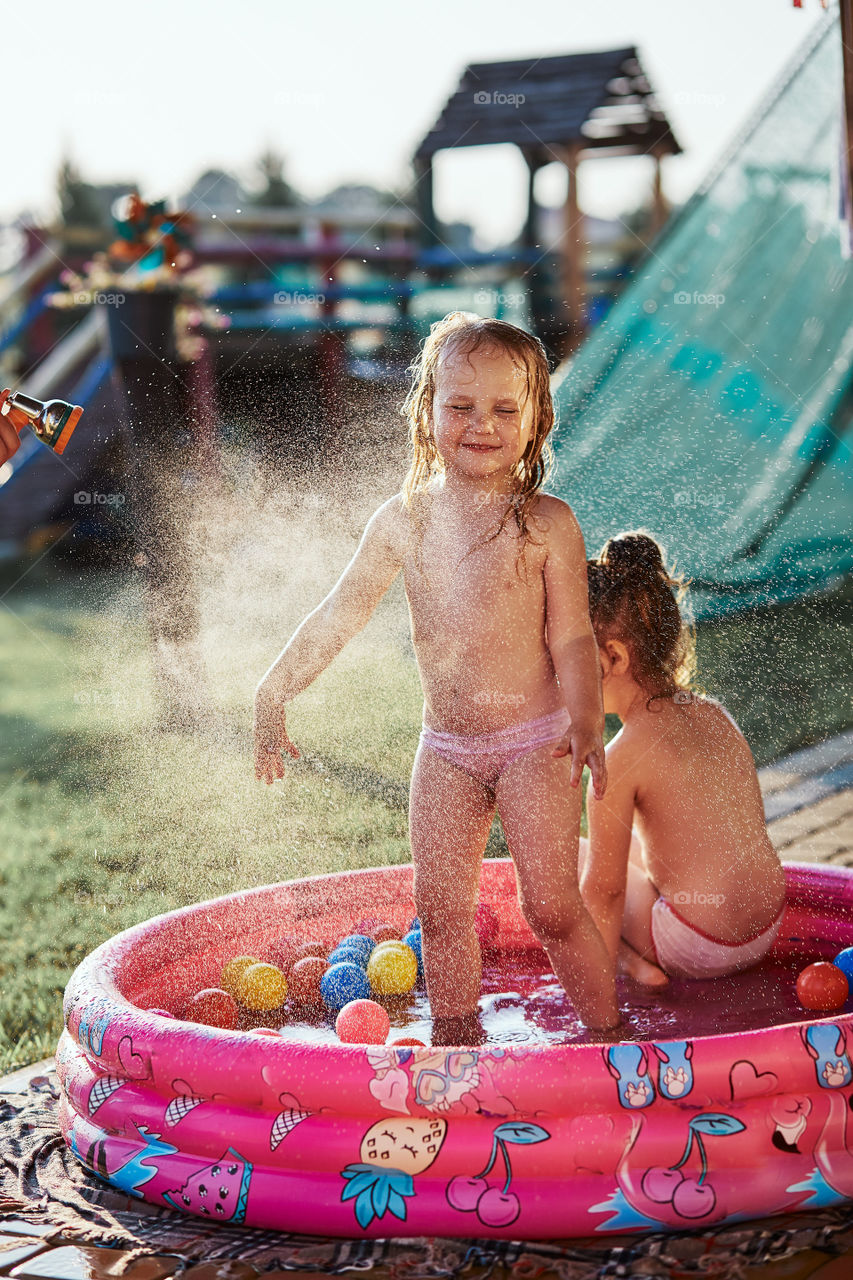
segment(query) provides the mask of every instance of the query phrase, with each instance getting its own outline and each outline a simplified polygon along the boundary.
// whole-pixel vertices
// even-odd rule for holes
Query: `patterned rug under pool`
[[[322,1272],[332,1275],[358,1270],[411,1280],[421,1277],[451,1277],[491,1266],[516,1277],[558,1276],[563,1280],[594,1280],[598,1277],[642,1277],[651,1280],[687,1275],[729,1277],[748,1275],[748,1267],[789,1257],[803,1250],[821,1250],[837,1257],[853,1250],[853,1206],[762,1220],[701,1232],[620,1237],[618,1243],[603,1239],[535,1242],[470,1239],[354,1240],[304,1236],[208,1224],[195,1218],[161,1210],[117,1192],[84,1169],[68,1151],[58,1130],[56,1081],[53,1075],[34,1077],[25,1093],[0,1097],[0,1217],[24,1217],[52,1227],[63,1240],[154,1254],[177,1255],[187,1263],[242,1260],[260,1271],[278,1270]]]

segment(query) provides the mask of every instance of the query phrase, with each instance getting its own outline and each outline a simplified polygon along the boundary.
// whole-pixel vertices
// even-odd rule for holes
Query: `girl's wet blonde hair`
[[[450,354],[466,354],[483,347],[498,347],[526,369],[528,391],[524,409],[532,398],[533,416],[531,435],[524,453],[511,474],[513,488],[510,502],[495,531],[485,541],[490,541],[500,533],[513,512],[523,546],[529,536],[528,517],[531,505],[553,466],[553,454],[549,438],[555,422],[547,355],[543,344],[533,335],[507,322],[456,310],[433,324],[420,352],[408,370],[412,377],[411,386],[399,413],[409,422],[412,451],[411,464],[402,488],[402,499],[417,521],[415,497],[426,491],[431,481],[444,473],[444,465],[437,448],[431,427],[440,361]]]
[[[681,609],[686,602],[687,580],[666,567],[664,548],[644,529],[621,534],[608,540],[597,558],[588,561],[589,602],[591,619],[598,644],[602,646],[610,639],[622,641],[630,652],[632,676],[648,695],[647,709],[654,700],[690,693],[696,671],[695,630],[691,622],[683,618]]]

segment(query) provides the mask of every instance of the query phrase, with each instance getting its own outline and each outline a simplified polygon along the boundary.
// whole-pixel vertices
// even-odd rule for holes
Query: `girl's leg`
[[[612,979],[613,967],[603,941],[581,898],[578,875],[578,843],[582,793],[569,785],[571,757],[552,757],[553,742],[528,752],[505,767],[496,788],[497,805],[517,873],[521,904],[526,920],[547,951],[557,977],[571,997],[579,1015],[588,1027],[603,1030],[615,1028],[620,1021]]]
[[[474,921],[482,859],[494,812],[494,794],[484,785],[421,743],[416,753],[410,786],[409,825],[415,875],[414,887],[416,908],[421,923],[426,984],[433,1020],[476,1014],[481,988],[481,957]]]

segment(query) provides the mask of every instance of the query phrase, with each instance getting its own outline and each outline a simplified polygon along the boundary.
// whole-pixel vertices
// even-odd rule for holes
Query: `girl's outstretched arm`
[[[282,747],[297,757],[299,752],[286,734],[284,704],[306,689],[344,647],[365,625],[402,566],[403,554],[400,496],[396,495],[380,507],[369,520],[354,556],[329,594],[300,624],[284,649],[262,678],[256,690],[254,725],[255,775],[269,783],[283,776]]]
[[[552,660],[572,722],[564,738],[552,752],[556,756],[572,753],[571,785],[579,785],[585,763],[590,767],[593,790],[597,796],[603,795],[607,784],[603,739],[604,717],[598,649],[589,614],[586,556],[582,533],[571,508],[561,500],[549,495],[542,499],[540,510],[549,522],[547,537],[548,547],[544,570],[546,593],[546,638]]]

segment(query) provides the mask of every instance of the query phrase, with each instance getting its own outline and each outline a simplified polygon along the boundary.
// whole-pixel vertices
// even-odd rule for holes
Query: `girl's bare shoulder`
[[[528,510],[528,521],[533,528],[546,539],[575,540],[582,537],[577,519],[570,505],[562,499],[554,495],[546,493],[538,493],[533,499]]]

